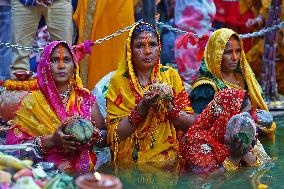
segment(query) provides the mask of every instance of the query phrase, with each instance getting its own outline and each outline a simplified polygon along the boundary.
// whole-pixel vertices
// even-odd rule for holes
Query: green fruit
[[[74,135],[75,137],[75,141],[77,141],[83,144],[86,144],[91,138],[93,134],[94,127],[91,121],[84,119],[81,118],[77,119],[73,119],[69,120],[66,126],[63,130],[64,133],[68,135]]]
[[[252,137],[249,136],[248,133],[242,132],[240,132],[236,134],[235,137],[237,140],[241,140],[242,142],[242,146],[243,144],[244,149],[246,149],[251,145],[252,141]]]

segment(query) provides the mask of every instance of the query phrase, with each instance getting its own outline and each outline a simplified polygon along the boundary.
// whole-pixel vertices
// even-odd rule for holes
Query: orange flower
[[[35,90],[37,89],[36,85],[37,87],[37,80],[35,79],[28,81],[20,81],[6,80],[4,84],[4,85],[7,91],[8,90],[23,90],[27,91],[31,90]]]

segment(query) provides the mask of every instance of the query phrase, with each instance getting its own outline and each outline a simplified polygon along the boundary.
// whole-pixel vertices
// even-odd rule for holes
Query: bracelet
[[[239,166],[234,165],[227,157],[222,164],[225,170],[228,171],[235,171],[239,169]]]
[[[33,144],[35,144],[35,147],[34,148],[37,153],[41,156],[42,156],[47,153],[46,152],[43,148],[42,146],[42,142],[41,137],[35,137],[33,141]]]
[[[100,130],[99,133],[99,138],[97,142],[96,141],[96,145],[101,145],[103,143],[104,137],[104,130]],[[106,132],[105,131],[105,133],[106,133]]]
[[[258,156],[256,155],[255,154],[256,160],[257,161],[253,164],[247,166],[251,167],[259,167],[262,163],[262,162]]]
[[[171,120],[175,120],[180,116],[181,110],[181,109],[175,106],[176,107],[173,107],[172,111],[171,111],[167,114],[169,119]]]
[[[133,109],[128,117],[128,119],[131,124],[131,125],[136,126],[142,121],[142,118],[139,114],[137,110],[137,108]]]

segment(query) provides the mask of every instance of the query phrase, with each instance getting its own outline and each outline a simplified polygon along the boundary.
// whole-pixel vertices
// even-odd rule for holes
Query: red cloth
[[[233,29],[235,31],[239,34],[251,33],[253,30],[246,27],[245,24],[249,18],[254,18],[254,13],[250,10],[249,10],[242,15],[241,16],[240,10],[240,6],[239,1],[232,1],[214,0],[214,2],[216,6],[217,12],[215,17],[215,21],[216,20],[225,24],[227,28]],[[243,39],[244,49],[245,52],[248,52],[252,45],[251,37],[246,39]]]
[[[225,159],[229,154],[228,150],[224,143],[224,137],[226,130],[227,123],[232,116],[238,114],[240,110],[245,94],[245,90],[240,90],[232,88],[228,88],[219,92],[203,111],[200,115],[197,120],[188,130],[186,134],[186,149],[185,151],[187,162],[194,167],[199,169],[199,171],[204,172],[213,171],[221,165]]]

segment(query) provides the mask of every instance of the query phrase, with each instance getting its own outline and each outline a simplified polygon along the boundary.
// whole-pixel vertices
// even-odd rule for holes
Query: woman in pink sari
[[[79,76],[79,67],[77,59],[71,47],[66,42],[58,41],[54,41],[46,46],[41,56],[40,62],[37,68],[37,75],[38,89],[27,94],[22,100],[13,120],[13,126],[10,130],[7,136],[7,144],[15,144],[33,141],[37,145],[36,150],[37,154],[45,161],[54,162],[60,170],[64,170],[68,172],[90,172],[93,168],[96,162],[96,154],[90,149],[97,139],[99,134],[98,129],[95,129],[93,136],[86,145],[82,145],[74,140],[74,136],[64,134],[62,129],[66,120],[72,117],[78,117],[94,121],[97,128],[102,129],[104,126],[104,121],[96,103],[95,98],[87,89],[83,88],[81,80]]]

